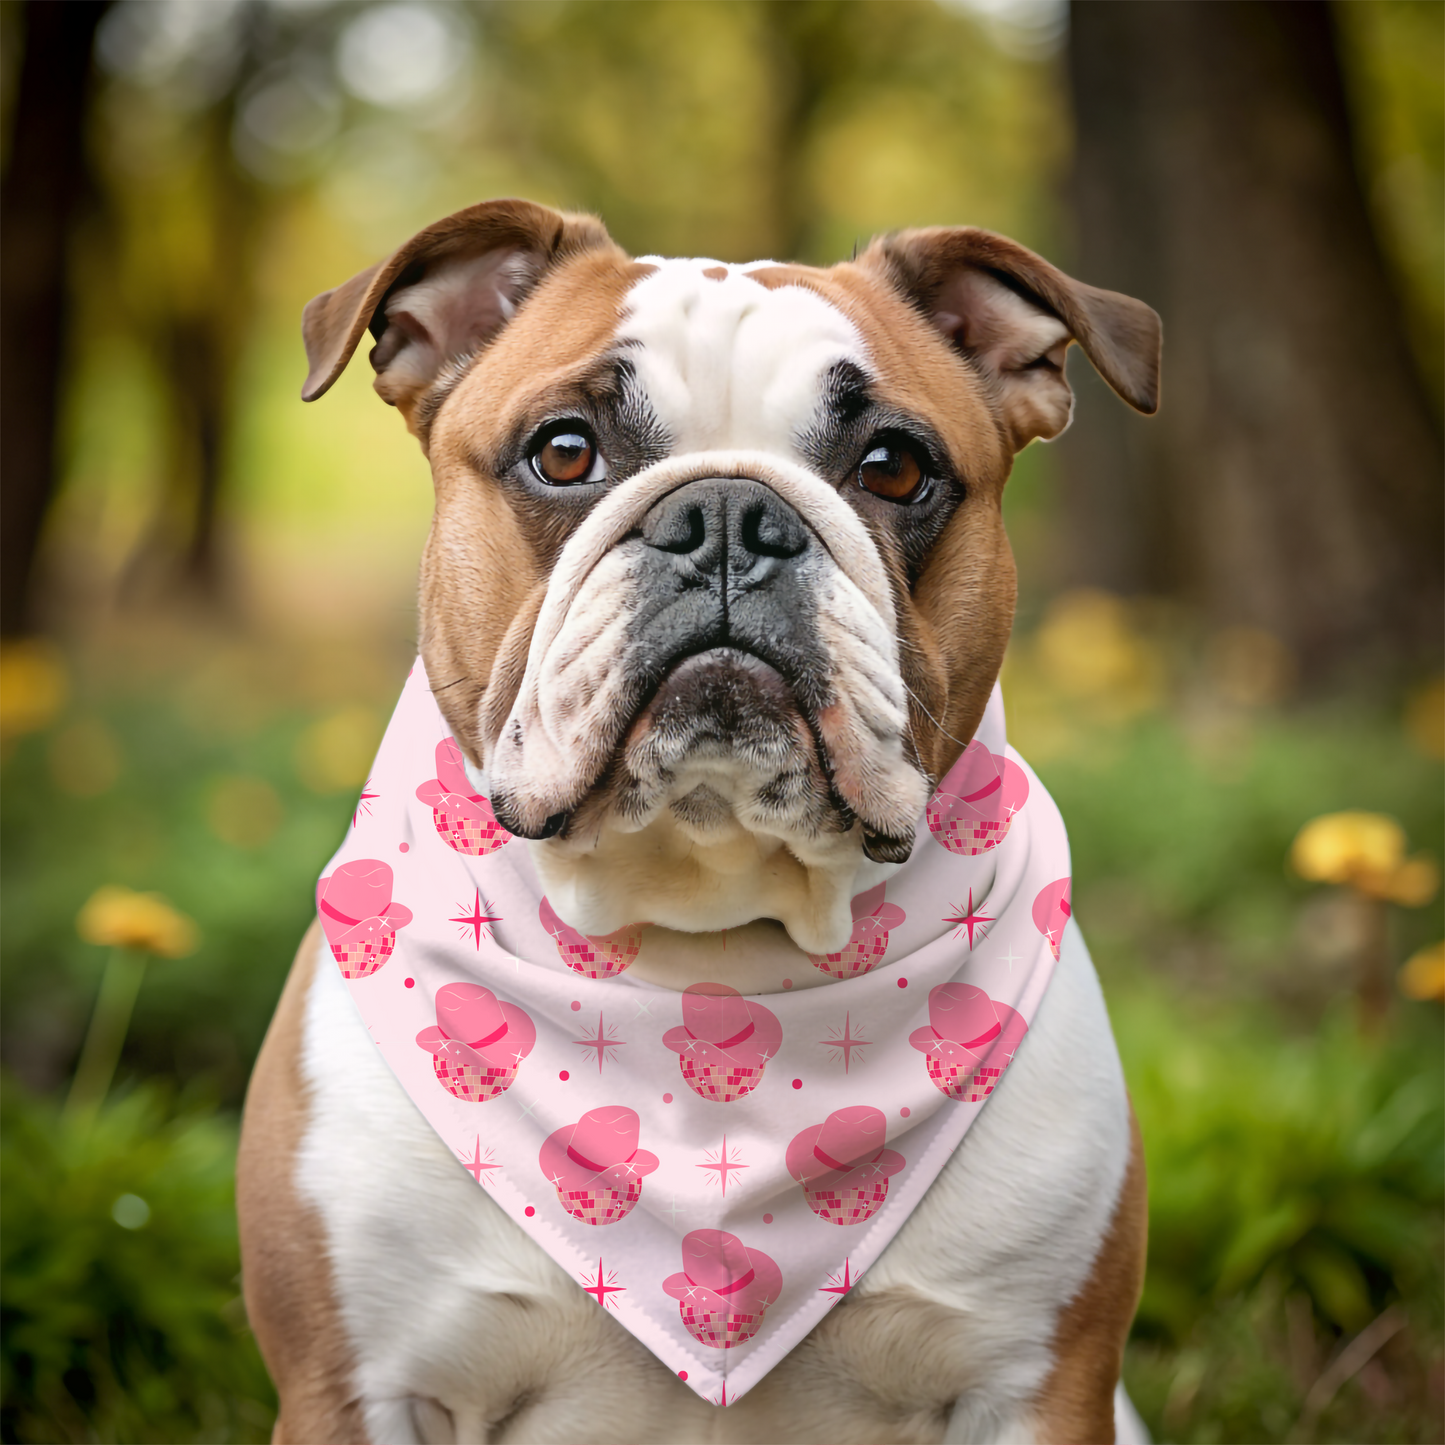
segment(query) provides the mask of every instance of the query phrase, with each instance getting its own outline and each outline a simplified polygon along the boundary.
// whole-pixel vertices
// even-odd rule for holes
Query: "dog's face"
[[[1014,606],[1014,569],[1001,518],[1001,495],[1015,450],[1065,427],[1071,407],[1062,356],[1073,338],[1131,404],[1152,411],[1157,389],[1159,321],[1143,304],[1078,284],[1011,241],[969,229],[910,232],[875,242],[854,261],[829,268],[626,257],[596,222],[520,202],[491,202],[450,217],[307,309],[308,400],[331,385],[369,324],[379,393],[400,408],[431,459],[438,505],[421,572],[422,654],[440,706],[506,828],[529,839],[552,905],[571,926],[598,935],[638,920],[705,931],[774,917],[810,952],[839,948],[850,932],[849,899],[907,857],[928,794],[977,728],[1005,649]]]

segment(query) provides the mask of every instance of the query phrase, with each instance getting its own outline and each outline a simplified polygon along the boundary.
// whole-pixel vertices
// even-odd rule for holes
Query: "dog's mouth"
[[[681,658],[663,677],[651,699],[641,708],[623,735],[620,760],[633,773],[675,768],[685,762],[704,764],[711,760],[767,769],[798,750],[822,759],[815,729],[799,700],[794,686],[775,666],[755,654],[732,646],[717,646]]]
[[[645,827],[665,809],[699,843],[712,842],[740,824],[751,832],[846,834],[859,820],[837,789],[821,722],[809,702],[809,679],[793,681],[779,665],[743,647],[723,643],[683,655],[673,662],[621,733],[615,756],[584,802],[560,826],[562,837],[586,835],[603,819],[627,832]],[[865,828],[862,848],[875,861],[897,862],[907,857],[912,838],[886,838]]]
[[[795,818],[803,811],[819,817],[826,809],[838,814],[841,827],[847,808],[833,795],[825,750],[796,686],[775,664],[737,646],[717,645],[683,655],[673,662],[621,732],[613,761],[571,824],[600,807],[624,827],[641,828],[666,806],[688,828],[706,836],[734,816]]]

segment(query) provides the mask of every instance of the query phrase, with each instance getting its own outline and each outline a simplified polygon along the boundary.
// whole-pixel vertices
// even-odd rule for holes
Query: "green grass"
[[[63,1121],[55,1105],[8,1083],[0,1099],[4,1209],[0,1246],[0,1430],[7,1441],[218,1442],[266,1440],[274,1417],[274,1393],[246,1324],[239,1289],[233,1178],[236,1131],[234,1118],[176,1105],[163,1087],[148,1086],[113,1101],[92,1121]]]
[[[1332,1009],[1319,1029],[1292,1035],[1268,1011],[1243,1020],[1235,1010],[1202,1009],[1173,990],[1140,988],[1116,996],[1111,1009],[1145,1143],[1150,1182],[1150,1263],[1125,1375],[1157,1439],[1262,1441],[1295,1438],[1307,1395],[1338,1345],[1392,1308],[1404,1321],[1363,1381],[1351,1379],[1306,1437],[1317,1441],[1438,1440],[1438,1396],[1433,1415],[1428,1373],[1438,1369],[1442,1286],[1441,1221],[1445,1126],[1439,1020],[1420,1008],[1377,1041],[1361,1039],[1348,1007]]]

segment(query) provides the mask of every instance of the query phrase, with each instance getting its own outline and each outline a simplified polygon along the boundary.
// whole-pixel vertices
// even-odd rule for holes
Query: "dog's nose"
[[[709,478],[687,484],[660,500],[645,517],[641,531],[646,545],[680,559],[695,573],[725,578],[727,586],[754,586],[763,581],[780,563],[796,558],[808,549],[810,533],[794,509],[767,486],[745,478]]]

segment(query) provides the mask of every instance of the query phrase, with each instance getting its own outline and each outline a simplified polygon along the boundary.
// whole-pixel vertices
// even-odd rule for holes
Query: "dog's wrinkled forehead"
[[[853,321],[814,290],[785,281],[785,271],[769,260],[736,267],[711,260],[644,257],[641,263],[654,268],[632,287],[625,301],[618,337],[676,453],[739,447],[797,457],[801,429],[817,412],[829,378],[843,362],[865,375],[869,370],[867,348]]]

